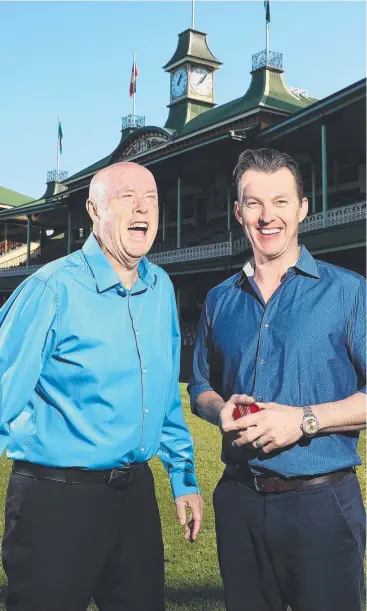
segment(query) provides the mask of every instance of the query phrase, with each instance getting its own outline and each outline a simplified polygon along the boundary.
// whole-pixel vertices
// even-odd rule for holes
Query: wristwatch
[[[302,407],[304,414],[303,419],[300,427],[305,437],[312,437],[316,436],[319,430],[319,422],[312,410],[310,406],[304,406]]]

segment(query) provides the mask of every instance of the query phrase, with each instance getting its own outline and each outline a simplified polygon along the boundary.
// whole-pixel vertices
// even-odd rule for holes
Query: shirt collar
[[[301,245],[300,249],[300,253],[296,263],[293,267],[303,273],[310,276],[320,279],[320,276],[316,260],[312,256],[304,245]],[[245,278],[245,277],[249,278],[254,276],[255,270],[255,264],[253,256],[245,264],[242,270],[239,285],[241,285]]]
[[[92,232],[82,248],[83,253],[87,262],[96,281],[98,292],[102,292],[111,288],[117,285],[121,285],[121,280],[103,252],[98,243]],[[139,262],[138,269],[138,274],[143,283],[154,288],[156,281],[156,276],[152,269],[152,265],[145,257]]]

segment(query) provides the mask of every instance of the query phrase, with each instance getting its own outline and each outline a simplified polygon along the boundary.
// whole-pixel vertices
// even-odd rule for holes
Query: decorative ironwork
[[[130,114],[122,118],[122,130],[133,128],[140,128],[145,126],[145,116],[142,116]]]
[[[219,243],[216,243],[199,246],[178,249],[166,252],[152,254],[148,258],[153,263],[161,265],[186,261],[200,260],[205,259],[231,255],[231,242],[223,242]]]
[[[125,149],[117,161],[121,161],[129,157],[137,155],[141,153],[147,152],[152,149],[166,143],[170,141],[170,139],[161,135],[158,136],[154,135],[145,135],[139,138],[138,138],[132,142],[130,146]]]
[[[59,171],[58,174],[56,169],[52,170],[47,172],[47,183],[52,182],[61,182],[67,179],[68,177],[68,172],[66,171]]]
[[[366,202],[360,202],[329,210],[327,212],[327,220],[326,227],[349,223],[357,220],[366,219]],[[316,230],[324,227],[323,220],[323,212],[314,214],[306,217],[306,218],[299,227],[299,233],[303,233]]]
[[[25,276],[30,275],[34,273],[44,265],[34,265],[32,266],[27,267],[25,266],[21,266],[13,268],[4,269],[0,269],[0,277],[9,276]]]
[[[257,70],[265,66],[279,69],[283,69],[283,58],[282,53],[279,53],[271,51],[266,52],[266,49],[252,56],[252,71]]]

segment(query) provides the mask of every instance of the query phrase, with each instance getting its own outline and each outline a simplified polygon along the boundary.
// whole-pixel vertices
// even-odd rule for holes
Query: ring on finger
[[[263,446],[259,440],[258,439],[254,441],[256,448],[260,451],[264,450],[263,449]]]

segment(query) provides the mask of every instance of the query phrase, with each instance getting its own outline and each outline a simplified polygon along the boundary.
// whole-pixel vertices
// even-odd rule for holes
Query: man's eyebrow
[[[272,199],[287,198],[289,197],[289,194],[287,193],[280,193],[276,195],[272,198]]]
[[[251,200],[249,199],[255,200],[260,202],[263,201],[259,198],[255,196],[251,195],[246,196],[246,194],[247,193],[243,192],[242,199],[241,198],[241,203],[245,201],[246,200]]]

